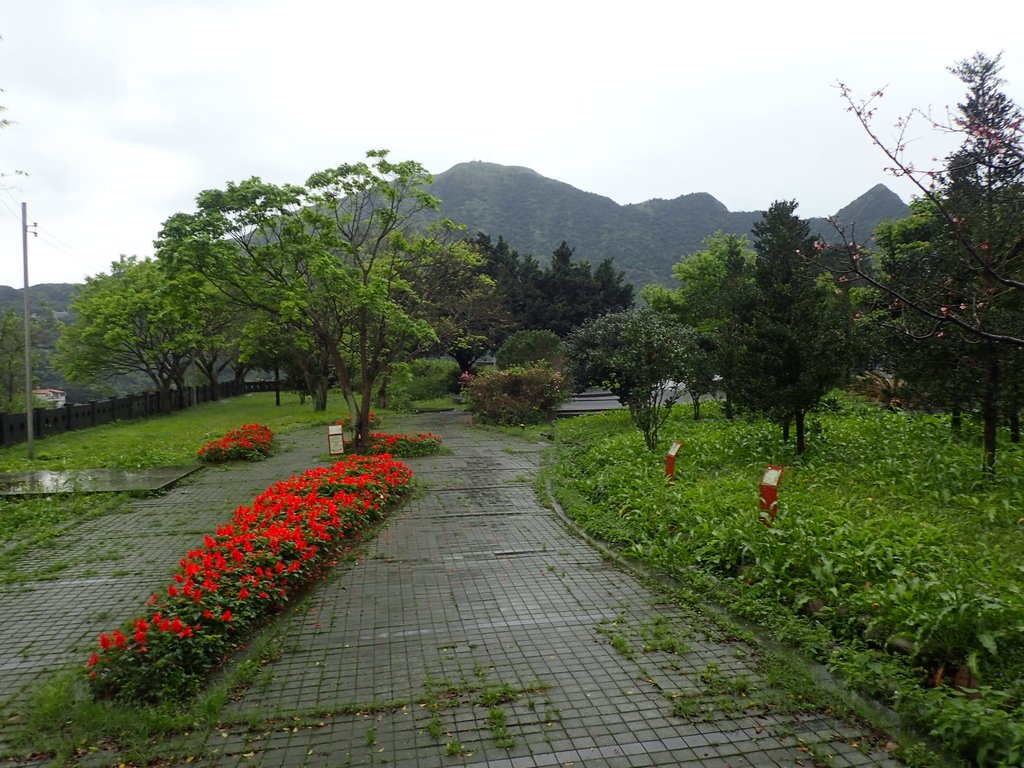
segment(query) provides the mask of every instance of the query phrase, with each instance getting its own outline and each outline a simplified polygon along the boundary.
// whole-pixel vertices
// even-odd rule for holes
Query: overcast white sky
[[[30,283],[77,282],[103,271],[121,254],[148,256],[163,221],[177,211],[190,211],[197,192],[255,175],[276,183],[303,183],[313,171],[363,159],[366,149],[389,148],[394,160],[415,159],[436,174],[469,159],[521,166],[624,204],[708,191],[732,210],[765,209],[774,199],[798,199],[803,217],[832,213],[880,181],[908,200],[911,187],[882,173],[885,162],[842,105],[834,83],[841,80],[863,95],[888,84],[878,123],[884,129],[913,106],[942,111],[961,97],[964,89],[945,68],[979,50],[993,55],[1002,51],[1008,94],[1024,103],[1024,5],[1019,0],[804,2],[737,0],[726,2],[562,0],[391,2],[299,0],[0,0],[0,101],[13,124],[0,133],[0,172],[27,171],[0,179],[0,284],[23,285],[20,204],[27,201],[30,222],[38,222],[39,237],[30,239]],[[921,124],[910,133],[921,138],[911,151],[924,162],[950,149]]]

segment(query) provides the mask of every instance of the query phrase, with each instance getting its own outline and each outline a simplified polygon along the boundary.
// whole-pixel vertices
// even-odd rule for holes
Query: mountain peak
[[[834,217],[838,223],[852,226],[859,222],[872,222],[872,230],[881,220],[902,218],[909,215],[909,207],[899,196],[883,184],[879,183],[838,211]]]
[[[435,178],[446,176],[465,174],[527,174],[540,178],[544,178],[532,169],[522,166],[509,166],[478,160],[474,160],[456,164],[446,171],[436,176]]]

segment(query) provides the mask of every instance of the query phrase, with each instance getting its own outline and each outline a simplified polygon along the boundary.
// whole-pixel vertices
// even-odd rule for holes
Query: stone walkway
[[[393,431],[435,431],[452,453],[410,461],[421,489],[392,519],[357,564],[341,569],[286,621],[282,654],[262,670],[244,696],[226,706],[221,726],[208,734],[194,766],[476,766],[492,768],[632,766],[898,766],[887,754],[871,747],[862,729],[820,713],[803,711],[771,683],[758,650],[729,637],[698,611],[674,605],[601,557],[537,500],[532,485],[543,446],[468,427],[463,415],[443,414],[408,418],[385,425]],[[137,501],[124,511],[83,525],[30,560],[35,571],[58,558],[92,563],[87,572],[72,564],[55,578],[0,588],[0,691],[11,692],[3,711],[9,716],[42,673],[78,658],[96,635],[137,610],[191,543],[272,482],[313,465],[325,452],[318,433],[309,430],[284,437],[284,450],[266,462],[201,473],[162,498]],[[96,554],[114,558],[96,574]]]

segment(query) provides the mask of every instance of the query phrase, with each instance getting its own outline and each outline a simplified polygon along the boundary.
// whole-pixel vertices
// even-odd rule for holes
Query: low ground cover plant
[[[999,476],[989,480],[977,462],[979,436],[968,426],[958,438],[945,418],[897,414],[838,398],[833,411],[814,416],[815,449],[800,458],[765,421],[723,419],[713,408],[707,419],[694,423],[682,412],[668,423],[664,436],[682,440],[675,483],[665,482],[662,456],[648,454],[623,413],[559,422],[559,454],[552,468],[557,496],[585,528],[659,569],[691,582],[709,573],[720,596],[742,612],[794,637],[857,685],[884,700],[974,765],[1020,765],[1024,758],[1024,518],[1024,449],[1011,443],[1001,448]],[[760,523],[757,502],[759,477],[767,464],[785,465],[778,520],[771,528]]]
[[[202,545],[186,553],[168,586],[153,595],[145,612],[98,639],[98,647],[85,664],[87,677],[94,698],[151,703],[184,699],[198,692],[209,674],[256,628],[281,609],[300,588],[321,576],[332,564],[340,551],[350,546],[365,527],[381,519],[387,508],[403,496],[412,474],[407,466],[387,455],[373,456],[350,456],[332,466],[312,469],[270,487],[249,506],[240,506],[229,521],[204,538]]]
[[[269,428],[260,424],[246,424],[239,428],[228,431],[223,437],[208,442],[199,449],[197,453],[199,460],[205,463],[218,463],[235,460],[259,461],[271,455],[274,435]]]

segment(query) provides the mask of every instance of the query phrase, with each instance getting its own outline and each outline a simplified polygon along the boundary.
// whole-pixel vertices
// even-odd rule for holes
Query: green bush
[[[550,420],[557,405],[572,396],[566,377],[550,368],[526,368],[514,367],[504,370],[488,371],[474,377],[468,382],[465,391],[469,399],[470,408],[482,423],[500,425],[535,424]]]
[[[422,358],[394,366],[389,378],[389,407],[398,410],[407,410],[412,408],[415,401],[443,398],[459,391],[459,367],[452,359]]]
[[[427,400],[444,397],[459,392],[458,382],[460,371],[458,364],[449,359],[423,359],[413,360],[411,366],[412,380],[408,388],[408,394],[411,400]]]
[[[526,330],[513,333],[496,352],[495,362],[497,369],[505,369],[515,367],[526,367],[539,363],[546,363],[557,369],[562,366],[563,354],[561,341],[556,334],[548,330]]]

